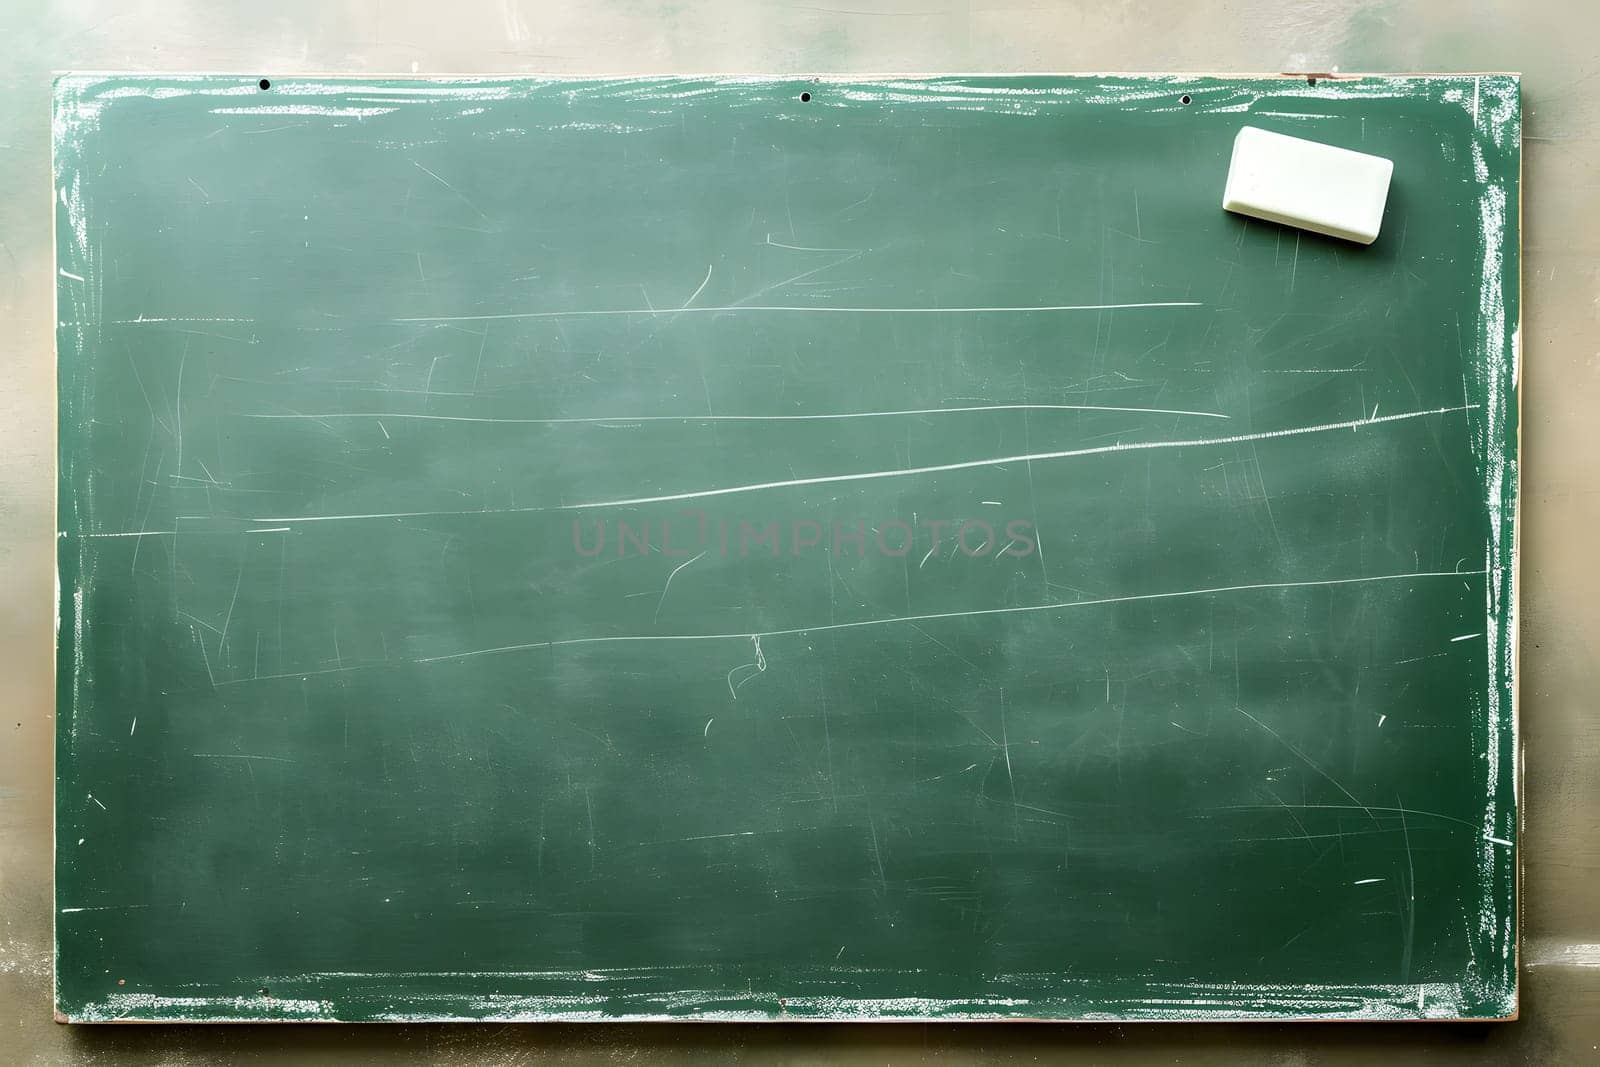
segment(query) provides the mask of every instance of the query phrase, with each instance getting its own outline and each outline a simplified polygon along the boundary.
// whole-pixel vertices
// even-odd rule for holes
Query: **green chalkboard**
[[[1515,77],[335,80],[269,76],[65,76],[55,92],[59,384],[57,1010],[67,1020],[813,1018],[1502,1018],[1516,1011],[1514,620],[1520,107]],[[1224,213],[1218,205],[1233,138],[1244,123],[1392,157],[1396,176],[1381,237],[1365,249]]]

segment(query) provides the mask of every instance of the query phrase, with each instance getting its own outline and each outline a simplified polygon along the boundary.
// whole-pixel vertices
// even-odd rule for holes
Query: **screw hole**
[[[1188,105],[1192,103],[1192,97],[1186,94],[1180,97],[1180,103],[1184,105]]]
[[[809,102],[811,99],[811,94],[808,92],[801,92],[799,99],[803,102]]]
[[[259,89],[264,91],[270,89],[271,83],[269,79],[263,78],[258,82]]]
[[[1317,80],[1316,76],[1308,76],[1307,80],[1308,86],[1314,86],[1317,84]]]
[[[264,997],[270,996],[270,993],[268,987],[261,987],[259,990],[259,994]]]

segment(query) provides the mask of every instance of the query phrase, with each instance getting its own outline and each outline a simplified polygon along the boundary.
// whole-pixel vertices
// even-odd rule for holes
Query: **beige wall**
[[[877,1063],[935,1057],[1032,1061],[1077,1049],[1097,1059],[1230,1060],[1240,1044],[1272,1062],[1372,1060],[1425,1049],[1461,1060],[1550,1062],[1593,1056],[1600,1039],[1600,708],[1596,708],[1600,521],[1600,144],[1595,127],[1600,98],[1600,7],[1589,0],[828,0],[449,0],[433,4],[410,0],[0,0],[0,354],[6,373],[0,408],[0,1060],[76,1063],[123,1055],[141,1062],[411,1053],[440,1062],[517,1062],[553,1051],[604,1061],[645,1055],[691,1059],[712,1049],[763,1061],[841,1058]],[[504,72],[557,73],[1101,71],[1522,71],[1525,76],[1525,261],[1521,713],[1526,748],[1523,1020],[1506,1026],[1013,1027],[1008,1025],[863,1027],[822,1026],[65,1028],[50,1022],[53,530],[53,386],[48,74],[63,69],[381,73]]]

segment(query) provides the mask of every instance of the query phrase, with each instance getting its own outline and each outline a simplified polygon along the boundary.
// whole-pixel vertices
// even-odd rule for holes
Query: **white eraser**
[[[1236,138],[1223,199],[1223,209],[1368,245],[1378,236],[1393,170],[1392,160],[1247,126],[1241,129]]]

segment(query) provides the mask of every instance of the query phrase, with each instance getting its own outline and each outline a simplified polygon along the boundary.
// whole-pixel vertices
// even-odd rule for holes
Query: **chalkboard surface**
[[[342,80],[209,76],[64,76],[56,87],[59,403],[57,1010],[67,1020],[787,1018],[1496,1018],[1516,1012],[1514,621],[1520,116],[1516,78],[953,78],[886,80]],[[1223,213],[1218,204],[1234,134],[1247,123],[1393,158],[1396,177],[1381,238],[1364,249]]]

